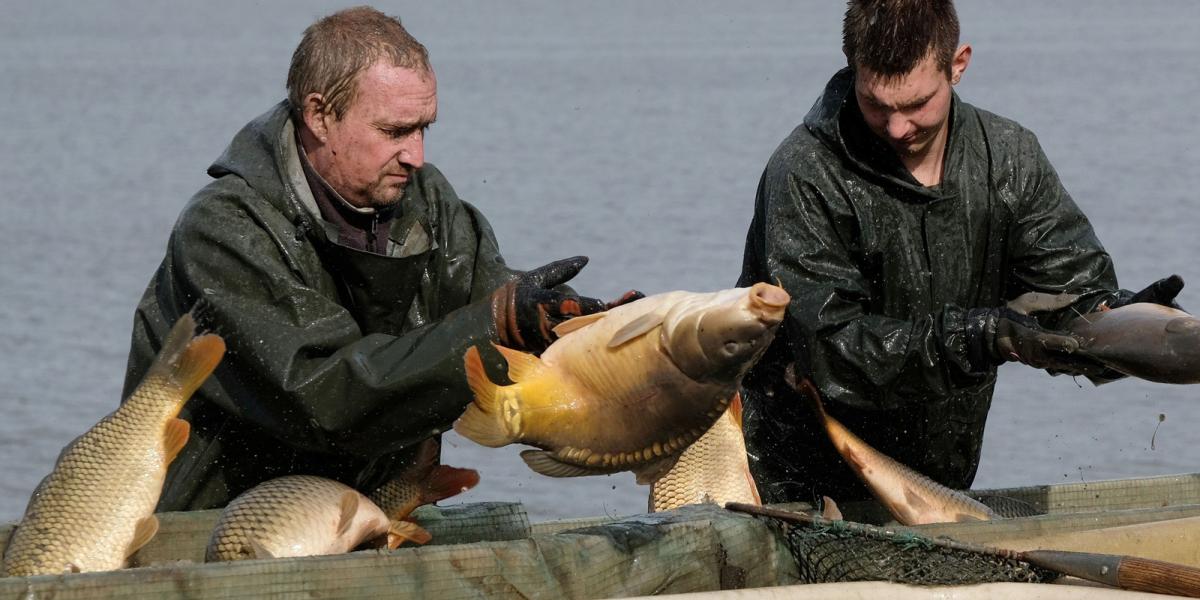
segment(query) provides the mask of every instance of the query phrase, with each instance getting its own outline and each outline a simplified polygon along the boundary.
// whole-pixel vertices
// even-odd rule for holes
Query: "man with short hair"
[[[765,501],[811,501],[827,494],[836,500],[864,498],[868,493],[834,451],[809,404],[783,383],[782,372],[791,362],[817,385],[831,414],[877,449],[952,488],[968,488],[974,479],[998,365],[1009,360],[1055,371],[1114,378],[1114,373],[1073,353],[1079,340],[1059,329],[1076,314],[1137,300],[1171,304],[1183,284],[1177,276],[1165,279],[1136,294],[1118,289],[1112,261],[1060,181],[1033,134],[1016,123],[961,101],[953,90],[970,64],[972,46],[959,44],[958,20],[951,0],[849,0],[843,31],[848,66],[835,74],[805,118],[772,155],[759,184],[740,284],[776,280],[792,295],[789,317],[771,350],[745,379],[745,427],[752,468]],[[1027,316],[1005,307],[1006,302],[1031,291],[1079,295],[1074,305]]]
[[[440,172],[424,160],[424,135],[437,116],[437,83],[425,49],[395,19],[366,6],[337,12],[309,26],[294,54],[288,77],[288,99],[245,126],[207,172],[215,179],[192,198],[174,227],[165,256],[136,311],[124,394],[128,395],[142,379],[173,322],[199,302],[201,322],[225,337],[228,350],[221,365],[180,414],[192,426],[189,442],[169,470],[158,510],[202,509],[222,506],[247,488],[274,477],[297,473],[330,477],[369,493],[408,466],[417,444],[446,430],[470,402],[461,358],[470,346],[495,343],[536,353],[553,341],[552,327],[567,318],[604,309],[603,303],[560,286],[584,267],[585,257],[562,260],[525,273],[507,268],[486,218],[458,196]]]

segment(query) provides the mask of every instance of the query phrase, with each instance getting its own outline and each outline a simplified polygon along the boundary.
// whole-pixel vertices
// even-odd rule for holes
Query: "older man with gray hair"
[[[267,479],[297,472],[329,477],[369,492],[406,468],[418,443],[445,431],[471,400],[461,368],[467,347],[494,342],[536,353],[553,341],[552,327],[564,319],[601,310],[606,304],[561,286],[586,264],[584,256],[558,261],[526,273],[506,267],[489,223],[477,209],[459,198],[439,170],[424,160],[424,137],[437,116],[437,81],[425,48],[394,18],[360,6],[325,17],[308,28],[294,54],[287,81],[289,98],[245,126],[207,172],[215,179],[193,197],[175,225],[164,258],[136,311],[125,388],[127,395],[143,377],[172,322],[203,300],[203,323],[226,337],[229,351],[223,363],[180,414],[192,427],[191,439],[169,471],[158,510],[202,509],[222,506],[239,493]]]

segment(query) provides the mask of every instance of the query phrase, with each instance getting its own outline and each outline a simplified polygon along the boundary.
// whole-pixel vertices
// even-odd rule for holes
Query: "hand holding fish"
[[[1080,346],[1080,340],[1070,333],[1043,328],[1028,312],[1065,307],[1075,296],[1049,296],[1041,294],[1045,302],[1037,302],[1027,295],[1014,301],[1031,300],[1030,307],[1020,303],[1008,306],[972,309],[967,312],[966,341],[973,368],[980,371],[1007,361],[1018,361],[1036,368],[1049,369],[1071,373],[1082,373],[1092,369],[1104,369],[1085,357],[1074,355]]]
[[[631,290],[616,301],[606,304],[600,300],[554,289],[570,280],[581,271],[588,261],[587,257],[577,256],[556,261],[524,273],[495,291],[492,296],[493,313],[501,343],[508,347],[537,352],[542,351],[558,337],[552,332],[556,326],[571,318],[593,314],[644,297],[639,291]]]
[[[1174,274],[1158,280],[1152,283],[1145,288],[1125,298],[1121,298],[1108,304],[1109,308],[1115,309],[1124,306],[1137,303],[1150,303],[1181,310],[1183,309],[1174,301],[1184,286],[1184,280],[1178,274]]]

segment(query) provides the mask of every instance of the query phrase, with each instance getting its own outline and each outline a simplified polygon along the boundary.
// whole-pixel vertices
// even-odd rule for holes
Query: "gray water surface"
[[[491,220],[509,263],[524,269],[578,253],[593,260],[572,285],[591,296],[613,297],[626,289],[712,291],[735,283],[759,174],[773,149],[801,119],[831,74],[840,67],[841,2],[544,2],[379,3],[428,46],[439,79],[439,119],[428,136],[427,157]],[[342,6],[311,2],[225,2],[167,3],[107,0],[88,3],[0,1],[0,358],[0,521],[16,519],[62,447],[118,404],[134,306],[161,257],[170,228],[183,204],[206,180],[205,170],[241,126],[282,98],[290,53],[309,22]],[[1123,286],[1136,289],[1174,271],[1192,283],[1179,298],[1184,308],[1200,308],[1200,223],[1197,101],[1200,91],[1200,5],[1188,0],[1141,2],[960,2],[963,36],[976,52],[958,91],[965,100],[1031,127],[1113,257]],[[1101,387],[1009,364],[1002,368],[976,487],[992,487],[1199,471],[1200,388],[1124,381]],[[449,435],[446,463],[479,469],[483,482],[462,501],[521,500],[535,519],[640,512],[647,494],[629,474],[558,481],[531,473],[517,457],[518,448],[488,449]]]

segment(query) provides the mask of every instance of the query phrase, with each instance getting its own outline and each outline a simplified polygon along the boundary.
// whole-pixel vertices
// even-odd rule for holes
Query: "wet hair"
[[[392,66],[431,72],[426,48],[407,32],[397,17],[388,16],[371,7],[361,6],[343,10],[322,18],[308,27],[293,54],[287,78],[288,99],[294,112],[302,112],[304,99],[310,93],[321,93],[327,104],[325,109],[340,119],[356,97],[358,76],[381,59],[387,59]]]
[[[959,42],[959,22],[952,0],[849,0],[843,24],[843,51],[851,68],[865,68],[886,78],[897,78],[910,72],[932,52],[939,68],[950,76],[953,58]]]

